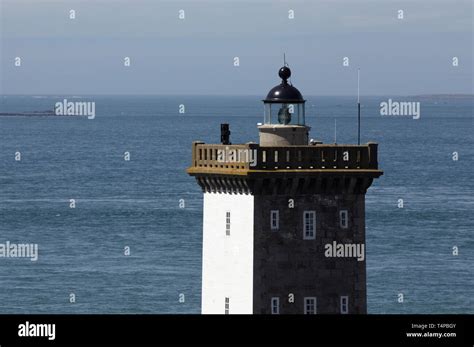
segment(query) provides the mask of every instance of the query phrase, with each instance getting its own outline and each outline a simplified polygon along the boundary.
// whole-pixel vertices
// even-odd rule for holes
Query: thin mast
[[[360,145],[360,68],[358,68],[357,88],[357,94],[358,112],[358,145]]]

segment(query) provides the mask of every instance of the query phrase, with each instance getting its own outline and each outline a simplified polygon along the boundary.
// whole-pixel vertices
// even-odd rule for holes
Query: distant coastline
[[[0,112],[0,116],[24,116],[28,117],[33,116],[52,116],[59,117],[62,115],[56,115],[54,111],[32,111],[30,112]]]
[[[434,99],[441,98],[460,99],[470,99],[474,98],[474,94],[423,94],[421,95],[417,95],[413,97],[415,97],[423,99]]]

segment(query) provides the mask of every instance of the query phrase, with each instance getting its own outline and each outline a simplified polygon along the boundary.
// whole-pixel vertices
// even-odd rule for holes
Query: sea
[[[0,117],[0,242],[38,244],[38,259],[0,257],[0,313],[123,313],[200,314],[202,243],[202,193],[194,179],[184,172],[191,162],[191,143],[196,140],[212,143],[220,143],[220,123],[230,123],[231,143],[258,142],[257,123],[263,121],[262,96],[181,96],[3,95],[0,101]],[[361,96],[361,143],[372,141],[379,143],[379,167],[385,172],[369,189],[366,198],[366,252],[368,313],[474,313],[474,263],[473,96]],[[326,143],[357,144],[357,101],[352,97],[322,96],[306,96],[306,122],[312,129],[309,137]],[[52,111],[56,103],[65,100],[95,102],[95,119],[79,116],[24,116],[25,113]],[[380,103],[389,101],[420,101],[420,117],[381,115]]]

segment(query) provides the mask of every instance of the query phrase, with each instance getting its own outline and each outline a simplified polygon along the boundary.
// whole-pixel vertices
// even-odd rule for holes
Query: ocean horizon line
[[[114,94],[0,94],[1,97],[71,97],[75,98],[84,97],[92,97],[96,96],[101,97],[121,97],[125,96],[130,97],[187,97],[251,97],[262,99],[266,96],[251,94],[159,94],[145,93],[141,94],[137,93],[133,94],[125,93],[116,93]],[[432,98],[441,97],[464,98],[474,98],[474,94],[464,93],[441,93],[437,94],[373,94],[359,95],[362,97],[374,98],[381,97],[388,97],[392,98],[401,97],[428,97]],[[357,95],[342,95],[320,94],[308,94],[304,97],[323,97],[346,98],[357,98]]]

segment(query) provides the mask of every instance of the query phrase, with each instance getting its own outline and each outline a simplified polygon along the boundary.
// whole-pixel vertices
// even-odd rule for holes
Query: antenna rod
[[[360,145],[360,82],[360,68],[358,68],[358,72],[357,87],[357,94],[358,112],[358,145]]]
[[[287,66],[286,59],[286,54],[284,52],[283,56],[284,55],[283,59],[284,57],[284,66]]]
[[[334,132],[334,143],[337,144],[337,119],[335,119]]]

